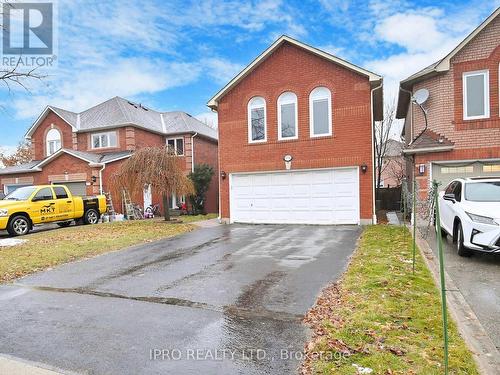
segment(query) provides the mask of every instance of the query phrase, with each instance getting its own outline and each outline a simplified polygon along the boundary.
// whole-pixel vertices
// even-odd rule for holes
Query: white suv
[[[496,253],[500,253],[500,177],[493,178],[462,178],[452,181],[440,195],[439,200],[441,232],[444,236],[448,234],[452,236],[453,240],[456,244],[459,256],[470,256],[473,250]]]

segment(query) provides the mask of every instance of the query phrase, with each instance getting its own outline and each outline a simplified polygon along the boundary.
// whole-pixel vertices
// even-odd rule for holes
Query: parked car
[[[453,180],[440,195],[439,201],[440,215],[440,225],[442,234],[452,236],[454,244],[455,242],[459,256],[470,256],[473,250],[494,253],[500,253],[500,177],[492,178],[462,178]]]
[[[106,199],[104,195],[89,197],[83,197],[73,196],[67,187],[63,185],[43,185],[39,186],[32,186],[22,187],[7,195],[0,203],[0,230],[7,229],[10,235],[15,236],[26,235],[35,225],[49,223],[56,223],[62,227],[69,226],[74,220],[83,222],[85,224],[97,224],[102,213],[106,212]]]

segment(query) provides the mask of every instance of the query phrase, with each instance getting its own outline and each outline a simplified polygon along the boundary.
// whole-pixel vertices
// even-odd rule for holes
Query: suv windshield
[[[27,200],[36,189],[36,187],[23,187],[18,189],[7,195],[4,199],[7,200],[13,200],[20,201]]]
[[[480,202],[500,202],[500,181],[492,181],[490,182],[481,182],[467,183],[465,193],[465,199],[469,201]]]

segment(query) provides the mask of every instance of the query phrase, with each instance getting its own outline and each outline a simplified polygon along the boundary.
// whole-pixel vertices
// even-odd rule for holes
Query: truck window
[[[56,199],[67,199],[68,197],[68,196],[67,192],[65,188],[61,186],[58,186],[53,188],[56,196]]]
[[[45,188],[43,188],[38,191],[33,198],[32,201],[37,201],[52,200],[53,198],[53,196],[52,189],[47,187]]]

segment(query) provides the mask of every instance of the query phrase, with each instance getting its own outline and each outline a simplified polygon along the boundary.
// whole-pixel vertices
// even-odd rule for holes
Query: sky
[[[0,83],[0,150],[10,151],[22,140],[26,131],[48,104],[77,112],[82,111],[114,96],[121,96],[160,111],[183,110],[216,127],[218,117],[206,107],[207,101],[232,78],[281,35],[285,34],[384,76],[384,93],[386,102],[395,98],[399,81],[446,55],[500,4],[500,0],[455,0],[433,1],[380,0],[360,1],[338,0],[301,1],[269,0],[243,2],[230,0],[181,1],[169,0],[149,1],[107,0],[58,0],[57,5],[57,67],[40,72],[48,76],[40,81],[28,81],[28,90],[13,86],[10,91]]]

